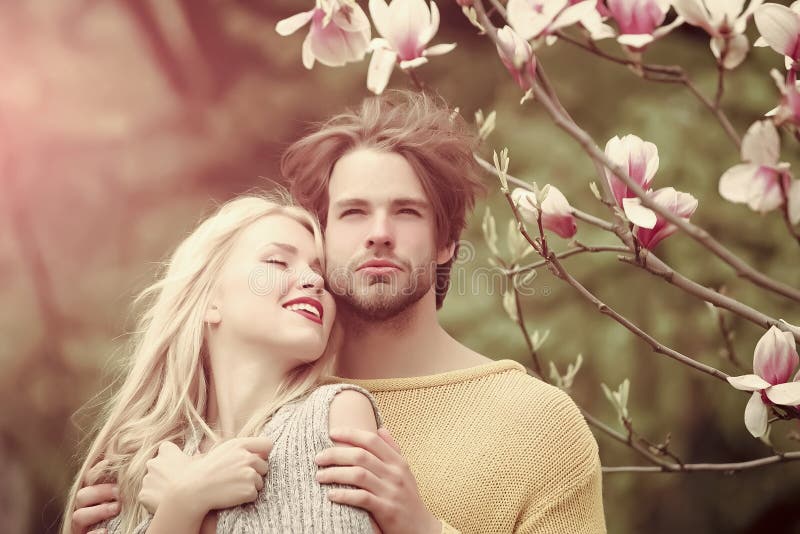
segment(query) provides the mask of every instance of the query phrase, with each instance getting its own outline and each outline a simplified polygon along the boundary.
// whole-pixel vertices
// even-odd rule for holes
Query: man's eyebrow
[[[425,209],[429,208],[429,203],[427,200],[419,198],[412,198],[403,198],[395,199],[391,202],[394,206],[405,207],[415,207],[419,209]]]
[[[368,204],[366,200],[357,198],[348,198],[350,199],[345,199],[334,202],[334,208],[341,209],[358,206],[364,206]]]

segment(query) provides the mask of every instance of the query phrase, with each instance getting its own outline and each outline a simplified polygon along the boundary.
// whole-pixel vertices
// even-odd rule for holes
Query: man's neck
[[[352,316],[341,317],[346,331],[345,340],[337,360],[336,375],[342,378],[359,380],[364,379],[396,378],[429,375],[472,366],[490,361],[457,342],[440,326],[436,313],[434,295],[428,294],[395,318],[383,321],[368,321]]]

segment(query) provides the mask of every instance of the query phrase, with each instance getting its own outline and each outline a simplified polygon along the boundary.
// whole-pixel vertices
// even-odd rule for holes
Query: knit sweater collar
[[[514,360],[502,359],[487,364],[430,375],[410,377],[375,379],[351,379],[334,376],[325,381],[334,382],[345,382],[358,385],[372,392],[402,390],[432,387],[459,383],[491,375],[509,371],[517,371],[526,372],[525,367]]]

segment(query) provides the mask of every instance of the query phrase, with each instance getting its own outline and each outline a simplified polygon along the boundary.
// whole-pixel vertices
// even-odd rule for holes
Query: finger
[[[336,466],[318,470],[316,474],[316,480],[322,484],[338,484],[347,485],[366,490],[375,495],[380,495],[384,494],[385,484],[371,472],[361,467],[346,467]]]
[[[319,467],[334,466],[358,466],[366,469],[370,471],[379,478],[384,478],[388,477],[388,470],[386,464],[369,452],[359,447],[332,447],[321,452],[315,457],[315,461]]]
[[[268,461],[263,459],[257,455],[253,455],[251,465],[259,475],[263,477],[267,474],[269,470],[269,466]]]
[[[254,483],[257,490],[260,491],[263,489],[264,485],[264,481],[263,477],[259,474],[257,472],[253,471]]]
[[[170,441],[163,441],[159,446],[158,451],[158,455],[173,453],[177,452],[181,453],[181,449],[174,443]]]
[[[378,429],[378,435],[395,450],[398,454],[402,454],[401,448],[394,439],[389,431],[386,427],[382,427]]]
[[[337,488],[328,491],[328,497],[331,501],[361,508],[370,512],[373,516],[377,516],[380,509],[380,501],[376,496],[364,490],[358,489],[349,489]]]
[[[241,444],[245,449],[266,459],[272,449],[273,443],[271,439],[264,437],[253,437],[251,438],[241,438]]]
[[[76,509],[92,506],[102,503],[117,500],[119,496],[117,484],[99,484],[80,488],[76,493],[75,506]]]
[[[118,502],[113,502],[109,503],[105,503],[89,507],[80,508],[74,511],[72,516],[73,530],[81,531],[104,520],[112,518],[118,514],[120,510],[120,506]]]
[[[106,528],[103,528],[99,529],[93,530],[87,533],[88,534],[107,534],[107,532],[108,532]]]
[[[353,428],[339,427],[330,430],[330,436],[332,440],[342,442],[359,447],[368,451],[378,458],[385,462],[395,459],[397,454],[379,435],[372,431]]]

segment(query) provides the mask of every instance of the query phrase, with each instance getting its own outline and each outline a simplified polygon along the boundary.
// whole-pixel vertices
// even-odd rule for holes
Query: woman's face
[[[319,358],[325,349],[335,317],[335,306],[331,295],[325,290],[321,262],[312,233],[296,220],[285,215],[277,214],[266,216],[243,229],[235,241],[219,275],[205,319],[211,324],[214,335],[223,343],[231,343],[233,347],[245,347],[287,359],[290,368]]]

